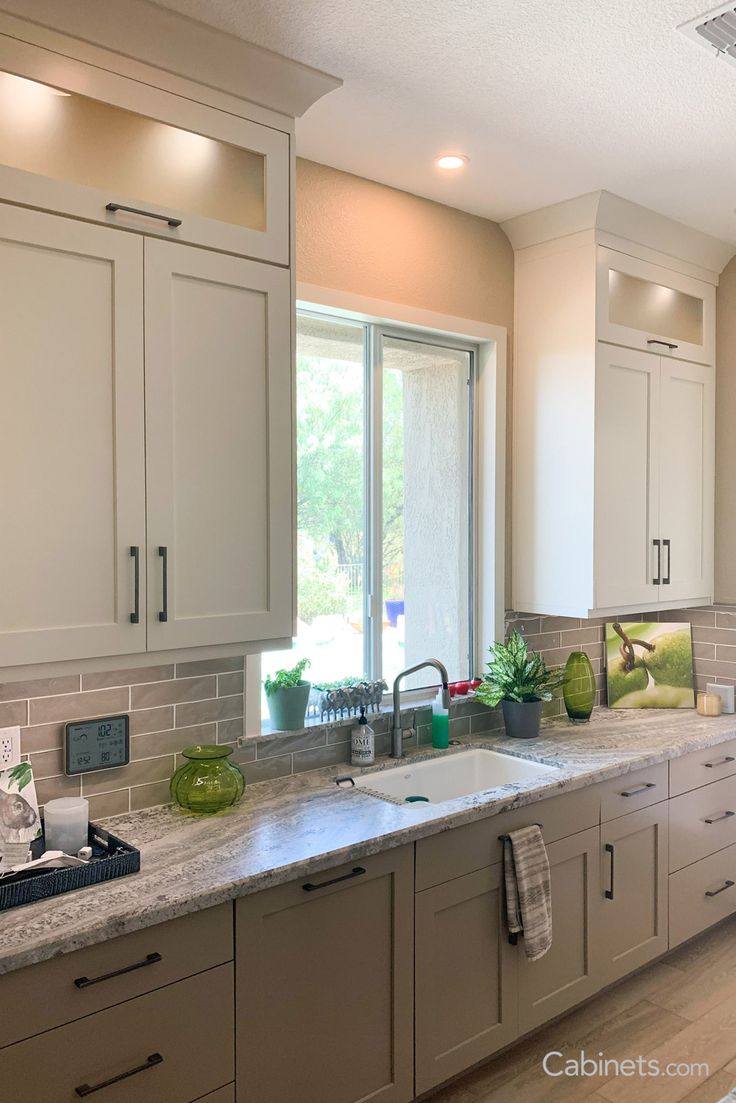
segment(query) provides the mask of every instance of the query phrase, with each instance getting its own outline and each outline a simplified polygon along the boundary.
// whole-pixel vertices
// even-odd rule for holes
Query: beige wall
[[[728,264],[721,275],[717,295],[716,358],[716,499],[715,552],[715,601],[722,603],[736,603],[736,459],[736,257]]]
[[[513,252],[507,237],[496,223],[423,198],[300,158],[297,162],[297,278],[305,282],[511,328],[513,316]]]

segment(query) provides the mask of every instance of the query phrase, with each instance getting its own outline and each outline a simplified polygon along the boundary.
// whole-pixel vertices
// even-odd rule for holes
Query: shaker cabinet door
[[[3,520],[0,560],[0,667],[145,651],[145,532],[142,242],[132,234],[4,204],[0,208],[0,353],[2,365],[2,430],[0,434],[0,510]],[[140,549],[139,573],[131,549]]]
[[[503,866],[495,864],[417,893],[415,900],[416,1086],[418,1095],[468,1068],[513,1041],[518,1032],[516,971],[519,950],[509,945],[503,896]]]
[[[266,265],[185,246],[147,239],[145,243],[145,312],[148,545],[148,649],[153,650],[287,638],[292,636],[292,419],[290,273]]]
[[[408,845],[236,900],[236,1096],[239,1103],[406,1103],[413,1098],[412,1054],[413,990],[413,846]]]
[[[660,599],[662,562],[660,545],[654,544],[658,536],[658,476],[657,453],[660,422],[658,413],[660,358],[647,353],[601,343],[598,347],[596,378],[595,482],[595,605],[600,609],[657,603]]]
[[[660,492],[659,529],[663,541],[662,562],[663,572],[660,600],[710,603],[713,593],[714,461],[715,422],[714,368],[678,362],[662,357],[660,383],[659,478]]]

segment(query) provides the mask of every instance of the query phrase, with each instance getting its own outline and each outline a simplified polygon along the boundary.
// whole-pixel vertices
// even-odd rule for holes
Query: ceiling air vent
[[[716,57],[721,57],[736,65],[736,0],[731,1],[678,27],[688,37],[711,50]]]

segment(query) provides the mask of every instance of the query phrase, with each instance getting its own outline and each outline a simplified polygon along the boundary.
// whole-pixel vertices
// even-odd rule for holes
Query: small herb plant
[[[548,669],[541,655],[529,651],[526,640],[515,630],[506,643],[496,643],[490,649],[491,660],[488,664],[489,669],[476,693],[478,700],[491,707],[495,707],[503,700],[518,702],[550,701],[555,690],[561,685],[564,673],[562,668]]]
[[[298,687],[302,682],[302,677],[305,670],[310,664],[309,660],[305,658],[301,660],[290,670],[280,670],[272,677],[268,674],[264,682],[265,693],[270,697],[279,690]]]

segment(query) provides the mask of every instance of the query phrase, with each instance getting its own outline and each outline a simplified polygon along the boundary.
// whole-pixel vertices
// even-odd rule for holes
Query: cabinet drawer
[[[218,1090],[203,1097],[196,1103],[235,1103],[235,1084],[231,1083]]]
[[[682,795],[670,801],[670,873],[736,843],[736,775],[722,780]]]
[[[21,1100],[25,1103],[77,1103],[84,1085],[94,1089],[94,1103],[190,1103],[234,1079],[234,992],[233,965],[229,963],[86,1018],[0,1050],[0,1077],[4,1098]]]
[[[667,799],[668,795],[668,764],[664,762],[642,770],[636,770],[601,783],[597,788],[601,799],[601,820],[605,822]]]
[[[669,876],[669,914],[670,948],[692,937],[736,911],[736,844],[725,849]]]
[[[527,825],[541,822],[545,841],[551,842],[599,824],[600,796],[595,785],[471,823],[416,843],[416,891],[423,890],[502,860],[502,847],[499,836]]]
[[[669,764],[670,796],[673,797],[713,782],[736,773],[736,740],[731,740],[711,747],[696,751],[676,759],[671,760]]]
[[[75,1020],[228,961],[233,958],[233,932],[232,903],[223,905],[142,930],[17,971],[0,978],[3,999],[0,1003],[0,1047]]]

